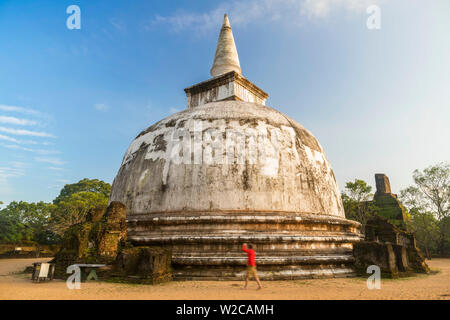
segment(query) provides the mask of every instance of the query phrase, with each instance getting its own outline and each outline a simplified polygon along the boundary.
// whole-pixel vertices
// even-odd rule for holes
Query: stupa
[[[228,16],[225,14],[211,71],[212,78],[185,89],[187,97],[187,108],[152,125],[137,136],[128,149],[112,186],[110,201],[118,201],[126,205],[128,237],[134,244],[171,248],[175,279],[210,279],[233,280],[242,279],[245,272],[246,256],[241,251],[242,242],[254,244],[257,252],[258,273],[261,279],[289,279],[348,276],[353,274],[352,244],[360,240],[360,224],[345,218],[339,190],[334,174],[321,146],[315,137],[299,123],[276,110],[264,105],[269,95],[243,76]]]

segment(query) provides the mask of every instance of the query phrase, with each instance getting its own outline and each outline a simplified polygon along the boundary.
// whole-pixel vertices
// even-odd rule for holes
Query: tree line
[[[432,255],[441,256],[450,256],[450,163],[440,163],[421,170],[415,170],[412,176],[414,183],[413,185],[401,190],[398,198],[408,210],[410,216],[406,224],[407,230],[415,234],[419,247],[429,259]],[[374,202],[370,201],[373,199],[372,187],[364,181],[356,178],[355,181],[346,183],[342,196],[345,214],[348,219],[356,220],[362,224],[363,229],[368,219],[377,214],[377,208]]]
[[[4,209],[0,210],[0,242],[5,243],[15,243],[34,242],[40,244],[58,244],[66,229],[74,224],[84,222],[87,214],[90,209],[101,206],[106,206],[108,202],[111,186],[103,181],[96,179],[83,179],[76,183],[72,184],[68,184],[63,187],[59,194],[51,203],[42,202],[31,203],[23,201],[14,201],[8,204]]]

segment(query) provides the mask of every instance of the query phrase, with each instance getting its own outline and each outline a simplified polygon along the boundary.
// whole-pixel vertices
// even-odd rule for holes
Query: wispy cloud
[[[65,179],[57,179],[54,181],[61,183],[67,184],[67,183],[71,182],[71,180]]]
[[[47,169],[54,171],[61,172],[59,171],[64,171],[64,168],[60,167],[50,166],[51,167],[47,167]]]
[[[25,172],[23,168],[9,167],[0,167],[0,179],[4,179],[7,178],[24,176],[25,174]]]
[[[13,194],[14,190],[10,183],[10,179],[12,179],[23,176],[25,175],[24,164],[25,163],[17,162],[13,162],[8,166],[4,166],[0,167],[0,196],[3,197]]]
[[[367,7],[371,5],[376,4],[380,1],[377,0],[304,0],[301,13],[306,15],[310,18],[323,18],[328,16],[334,12],[345,10],[345,11],[353,13],[359,13],[364,12]]]
[[[21,140],[8,136],[7,136],[0,134],[0,140],[4,140],[10,142],[12,142],[18,144],[22,144],[41,145],[50,145],[50,143],[45,141],[41,142],[30,140]]]
[[[19,145],[29,144],[32,145],[49,145],[50,143],[46,141],[23,140],[9,135],[29,136],[45,138],[54,138],[55,136],[49,133],[39,131],[22,129],[22,126],[43,126],[50,118],[50,116],[34,109],[17,106],[15,106],[0,104],[0,111],[4,113],[19,113],[28,115],[32,119],[27,119],[13,115],[0,114],[0,123],[11,125],[7,127],[0,126],[0,132],[6,133],[10,135],[1,134],[0,135],[0,140],[7,141]],[[7,145],[1,144],[6,147],[25,150],[27,148],[22,148],[18,146]],[[40,149],[38,152],[43,153]]]
[[[0,104],[0,110],[3,111],[16,112],[24,114],[35,115],[42,115],[42,113],[38,111],[33,109],[16,106],[12,106],[4,105]]]
[[[116,29],[120,31],[122,31],[126,29],[126,27],[125,23],[121,20],[113,18],[109,20],[110,24]]]
[[[16,143],[20,143],[19,141],[21,140],[18,140],[12,137],[7,136],[0,134],[0,140],[3,140]]]
[[[312,20],[323,19],[336,12],[362,13],[369,5],[378,3],[382,0],[261,0],[239,1],[235,0],[222,3],[215,8],[207,12],[202,13],[185,11],[180,11],[168,16],[156,16],[144,28],[151,29],[154,25],[161,24],[167,24],[175,31],[180,31],[187,28],[191,28],[203,32],[217,29],[223,18],[223,13],[228,13],[233,26],[245,25],[257,21],[262,21],[266,22],[275,21],[280,21],[297,25],[301,25],[305,20],[305,18]]]
[[[17,145],[11,145],[0,143],[1,146],[11,149],[20,150],[34,153],[38,154],[43,155],[60,154],[62,152],[55,150],[37,149],[35,149],[24,147]]]
[[[55,138],[55,136],[51,134],[44,132],[40,132],[27,130],[21,129],[8,128],[4,127],[0,127],[0,131],[3,132],[16,135],[24,135],[40,137],[44,137]]]
[[[109,110],[109,106],[107,104],[99,103],[97,104],[95,104],[94,107],[96,110],[104,112],[105,111]]]
[[[0,123],[3,123],[17,125],[34,125],[38,124],[38,122],[33,120],[24,119],[13,117],[5,116],[1,116],[0,114]]]
[[[29,167],[29,163],[27,163],[19,161],[12,161],[11,164],[12,165],[16,168],[23,168],[21,169]]]
[[[3,121],[0,121],[0,123],[6,123],[18,125],[33,125],[44,126],[48,124],[53,122],[54,120],[52,116],[48,114],[32,108],[25,107],[0,104],[0,111],[2,112],[1,117],[5,117]],[[31,117],[35,119],[24,119],[17,114],[22,114],[28,116],[26,118]],[[17,120],[10,119],[15,117]],[[5,118],[10,118],[6,119]]]
[[[35,157],[34,160],[40,162],[48,163],[53,165],[60,166],[64,164],[64,162],[58,158],[39,157]]]
[[[49,165],[62,170],[64,162],[59,158],[52,156],[62,153],[57,150],[51,150],[40,146],[54,145],[47,138],[57,138],[52,133],[41,130],[34,130],[35,126],[44,127],[51,121],[53,121],[53,117],[47,114],[34,109],[23,107],[0,104],[0,124],[5,124],[5,126],[0,126],[0,147],[10,149],[7,153],[7,158],[11,159],[15,157],[18,159],[30,159],[30,163],[26,163],[19,161],[14,161],[7,164],[2,163],[0,169],[0,197],[5,198],[5,196],[14,194],[14,186],[13,179],[22,176],[32,175],[36,170],[30,171],[25,175],[25,170],[30,166],[35,166],[40,169]],[[33,154],[33,157],[28,157],[20,152],[28,152]],[[31,126],[25,129],[24,126]],[[45,163],[39,165],[38,162]],[[31,144],[32,147],[26,146]]]

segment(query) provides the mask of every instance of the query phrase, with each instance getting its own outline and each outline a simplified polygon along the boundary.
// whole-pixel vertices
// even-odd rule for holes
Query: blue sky
[[[450,135],[450,2],[446,0],[426,1],[413,0],[377,1],[356,0],[140,1],[1,1],[0,8],[0,200],[51,201],[63,186],[86,177],[112,181],[119,168],[125,150],[138,133],[155,122],[186,106],[184,88],[208,78],[223,14],[229,13],[244,76],[270,94],[267,104],[292,117],[307,128],[319,139],[332,165],[341,188],[350,180],[361,178],[374,185],[374,173],[387,173],[395,193],[412,183],[412,170],[450,159],[449,139]],[[366,7],[375,3],[381,8],[381,30],[368,30]],[[81,30],[68,30],[66,8],[73,3],[81,8]]]

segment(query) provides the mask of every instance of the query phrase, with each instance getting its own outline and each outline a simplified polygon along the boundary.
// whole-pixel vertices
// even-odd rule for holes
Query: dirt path
[[[12,273],[22,272],[25,268],[27,266],[32,266],[33,261],[34,262],[45,262],[51,260],[51,258],[40,258],[36,259],[0,259],[0,277],[3,276],[7,276],[11,274]],[[0,283],[2,283],[4,279],[0,278]]]
[[[256,291],[256,283],[251,283],[247,291],[239,290],[243,282],[231,281],[206,281],[174,282],[152,286],[148,285],[137,285],[106,283],[96,282],[82,283],[80,290],[68,290],[64,281],[57,280],[47,283],[31,283],[29,275],[11,273],[21,271],[33,262],[45,261],[49,259],[0,259],[0,300],[11,299],[180,299],[184,300],[219,299],[445,299],[450,300],[450,259],[434,259],[427,262],[432,269],[440,269],[439,273],[431,275],[425,275],[397,280],[382,280],[380,290],[368,290],[365,279],[360,278],[338,279],[327,279],[284,281],[271,281],[263,282],[264,290]]]

